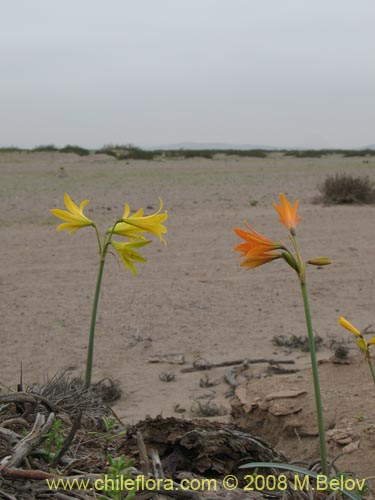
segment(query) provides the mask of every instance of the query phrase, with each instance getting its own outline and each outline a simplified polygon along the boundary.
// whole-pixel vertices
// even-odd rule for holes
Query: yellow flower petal
[[[156,235],[165,245],[166,243],[162,235],[167,233],[167,228],[162,224],[168,217],[167,212],[160,213],[163,207],[163,203],[160,199],[160,206],[157,212],[148,216],[143,216],[144,210],[140,209],[132,215],[129,215],[130,211],[129,205],[125,204],[123,222],[118,223],[115,227],[108,230],[114,234],[130,238],[138,238],[145,232]]]
[[[135,276],[139,274],[135,266],[134,262],[139,262],[143,263],[147,261],[143,256],[138,253],[135,249],[137,249],[147,245],[152,242],[149,240],[145,240],[145,241],[125,242],[111,241],[112,247],[117,251],[121,258],[125,268],[128,272],[129,268]]]
[[[58,232],[66,229],[69,230],[69,234],[73,234],[77,230],[83,227],[94,225],[92,221],[84,215],[83,210],[87,204],[89,200],[85,200],[81,202],[80,206],[76,205],[67,193],[65,193],[64,198],[64,202],[67,210],[59,209],[50,209],[51,213],[66,222],[57,227]]]
[[[340,325],[358,337],[361,336],[361,332],[356,328],[347,320],[343,317],[340,317],[338,321]]]
[[[364,337],[358,337],[356,341],[358,347],[363,351],[367,353],[368,351],[368,347],[366,341],[362,338]]]

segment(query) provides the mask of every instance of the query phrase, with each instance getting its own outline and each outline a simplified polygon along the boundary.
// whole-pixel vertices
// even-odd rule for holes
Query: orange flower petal
[[[275,203],[273,203],[274,208],[276,209],[280,216],[279,221],[287,227],[290,231],[294,231],[297,224],[302,218],[297,215],[298,206],[299,204],[299,200],[296,200],[293,205],[289,201],[286,197],[284,193],[280,193],[280,207]]]
[[[241,264],[241,267],[245,267],[249,269],[252,269],[258,267],[271,261],[280,258],[281,256],[280,254],[274,253],[270,252],[272,253],[262,253],[251,255],[244,260]]]

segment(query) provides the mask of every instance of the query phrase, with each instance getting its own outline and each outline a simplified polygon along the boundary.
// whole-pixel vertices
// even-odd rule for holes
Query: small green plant
[[[126,435],[126,430],[120,431],[113,434],[112,432],[115,428],[117,424],[117,423],[116,419],[104,416],[103,415],[102,420],[105,428],[105,432],[89,432],[88,434],[101,437],[109,441],[123,436]]]
[[[117,424],[116,419],[105,416],[104,417],[103,415],[102,420],[105,426],[105,431],[107,432],[111,432]]]
[[[375,186],[368,176],[356,177],[343,173],[329,176],[320,184],[317,186],[321,196],[318,201],[328,204],[371,204],[375,203]]]
[[[131,479],[131,468],[134,462],[130,459],[127,459],[124,454],[114,459],[112,456],[108,456],[109,469],[105,479],[105,490],[106,496],[101,495],[99,498],[102,500],[109,498],[113,500],[130,500],[136,495],[136,489],[122,491],[121,484],[125,484],[126,480]]]
[[[254,207],[258,205],[258,201],[254,199],[249,201],[250,205],[250,206]]]
[[[62,421],[57,418],[53,423],[51,428],[49,432],[45,436],[45,451],[47,455],[48,462],[51,462],[58,454],[61,450],[64,442],[64,434],[63,430]]]

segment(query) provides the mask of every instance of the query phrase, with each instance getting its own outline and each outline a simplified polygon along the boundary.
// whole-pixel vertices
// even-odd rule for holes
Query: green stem
[[[319,438],[320,445],[321,467],[322,474],[327,475],[327,455],[325,437],[325,432],[322,407],[320,387],[316,354],[315,345],[310,312],[306,283],[301,279],[301,288],[305,312],[308,335],[309,346],[310,350],[315,396],[315,400],[318,424]]]
[[[115,223],[111,230],[106,241],[106,236],[102,246],[96,225],[94,225],[97,237],[99,252],[101,256],[100,259],[98,274],[92,311],[90,329],[87,355],[85,381],[85,388],[87,389],[91,386],[92,370],[93,363],[94,343],[96,320],[99,299],[101,286],[106,255],[108,250],[113,233],[117,224],[123,221],[119,218]]]
[[[91,384],[92,371],[93,359],[94,345],[94,341],[96,322],[97,311],[99,299],[101,285],[104,267],[105,261],[105,257],[106,251],[101,256],[98,273],[93,305],[92,312],[90,329],[89,340],[87,355],[86,369],[85,380],[85,388],[89,388]]]
[[[368,362],[370,369],[373,379],[373,380],[375,384],[375,373],[374,368],[372,364],[371,360],[369,357]]]
[[[93,226],[95,230],[97,238],[98,246],[98,253],[101,254],[102,254],[102,247],[100,238],[98,230],[96,225],[94,224]]]

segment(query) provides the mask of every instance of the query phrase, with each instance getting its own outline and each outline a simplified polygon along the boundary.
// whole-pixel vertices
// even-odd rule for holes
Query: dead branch
[[[9,444],[14,445],[19,441],[20,437],[14,432],[8,429],[7,429],[0,427],[0,438],[8,442]]]
[[[55,417],[54,413],[50,414],[46,422],[43,414],[38,413],[35,420],[33,427],[29,434],[18,443],[15,447],[13,451],[13,455],[4,465],[8,467],[17,467],[31,452],[42,441],[44,437],[50,430],[54,421]]]
[[[82,414],[82,410],[80,410],[79,414],[75,417],[70,431],[66,439],[65,439],[59,452],[53,459],[51,463],[51,467],[55,467],[60,461],[64,454],[66,453],[70,446],[76,434],[76,433],[80,427]]]
[[[55,478],[59,476],[40,470],[25,470],[12,467],[4,466],[0,466],[0,475],[13,477],[23,479],[32,479],[39,480]]]
[[[3,395],[0,395],[0,404],[12,403],[16,403],[21,404],[27,403],[31,404],[35,406],[39,403],[43,404],[47,409],[50,412],[56,411],[56,409],[52,403],[46,398],[38,394],[21,392],[12,393]]]
[[[0,496],[5,499],[8,500],[16,500],[18,499],[14,496],[8,493],[3,490],[0,489]]]
[[[139,451],[140,463],[143,474],[146,478],[150,477],[151,475],[151,469],[148,457],[146,448],[142,434],[140,431],[137,431],[136,436]]]
[[[191,372],[207,370],[215,368],[238,365],[245,364],[253,364],[268,363],[272,365],[279,364],[295,364],[294,360],[286,360],[266,359],[262,358],[258,359],[248,359],[244,358],[246,359],[242,359],[230,361],[226,361],[214,363],[208,363],[210,362],[205,363],[193,364],[193,366],[181,369],[181,372],[187,373]]]

